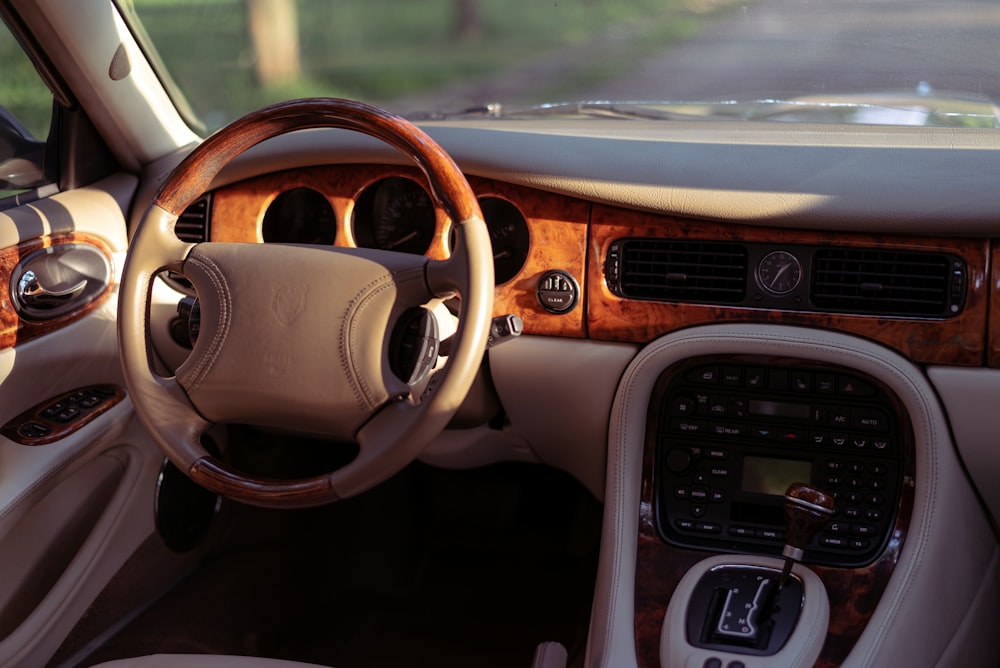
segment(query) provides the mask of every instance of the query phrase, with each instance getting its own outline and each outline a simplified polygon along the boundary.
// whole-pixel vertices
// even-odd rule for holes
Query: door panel
[[[127,246],[126,212],[138,183],[134,177],[118,174],[91,185],[0,212],[0,305],[0,425],[13,425],[0,440],[0,571],[5,575],[0,591],[0,666],[43,666],[107,582],[139,544],[153,532],[153,491],[162,456],[137,424],[122,381],[116,334],[117,283]],[[111,264],[111,284],[87,303],[42,322],[25,321],[15,311],[11,292],[17,289],[14,267],[29,252],[63,243],[81,243],[99,249]],[[79,277],[58,267],[41,282],[49,297],[59,306],[62,293],[73,292]],[[36,430],[57,425],[63,429],[43,439],[18,438],[16,417],[27,415]],[[97,395],[75,391],[96,386],[115,388],[114,401],[93,412],[90,403]]]

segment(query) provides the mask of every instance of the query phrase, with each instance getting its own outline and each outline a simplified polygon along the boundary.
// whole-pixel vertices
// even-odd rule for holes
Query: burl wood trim
[[[716,553],[671,547],[660,538],[655,525],[655,452],[663,397],[674,370],[668,368],[654,386],[647,414],[646,435],[643,457],[636,564],[634,625],[637,657],[640,668],[658,668],[662,626],[668,604],[682,577],[693,565]],[[842,664],[856,643],[878,605],[900,556],[909,525],[914,503],[914,443],[908,415],[900,402],[890,393],[902,427],[902,486],[895,524],[886,548],[876,561],[864,568],[838,568],[809,566],[822,580],[830,600],[830,617],[827,637],[816,664],[817,668],[833,668]],[[789,365],[803,364],[794,360],[786,360]],[[743,358],[726,358],[731,364]],[[853,368],[849,374],[863,375]],[[875,379],[868,378],[869,382],[880,385]]]
[[[335,501],[339,498],[333,489],[329,475],[322,475],[299,480],[288,480],[266,479],[239,474],[211,457],[203,457],[195,462],[187,473],[193,481],[211,491],[233,500],[245,502],[260,507],[287,509],[292,508],[307,508]]]
[[[98,307],[106,300],[114,285],[109,284],[97,298],[76,310],[48,321],[38,322],[23,319],[19,317],[14,307],[10,290],[13,273],[17,265],[24,257],[37,250],[64,244],[85,244],[95,247],[105,255],[109,265],[113,267],[112,252],[108,245],[99,238],[84,234],[69,233],[34,239],[0,251],[0,349],[7,349],[64,327],[80,319]]]
[[[586,337],[586,311],[584,298],[587,282],[587,239],[590,204],[580,200],[495,181],[470,177],[469,182],[478,197],[497,197],[513,203],[526,218],[530,232],[529,253],[524,265],[513,278],[494,290],[494,315],[516,314],[523,319],[527,334],[573,337]],[[332,207],[336,221],[335,245],[354,247],[353,215],[355,203],[367,188],[388,177],[407,177],[427,188],[423,174],[415,168],[365,165],[350,165],[299,169],[262,176],[214,191],[210,241],[231,242],[262,242],[262,221],[268,207],[281,193],[297,188],[309,188],[323,195]],[[538,302],[535,291],[540,277],[548,269],[562,269],[575,277],[581,288],[581,303],[568,313],[556,315],[544,310]],[[449,240],[452,222],[443,209],[438,208],[436,232],[426,255],[432,259],[444,259],[450,256]]]
[[[988,329],[989,335],[987,358],[988,365],[993,368],[1000,368],[1000,242],[994,241],[991,245],[991,270],[989,287],[990,291],[990,302],[993,308],[990,308]]]
[[[919,363],[981,366],[985,356],[988,298],[987,270],[989,257],[989,243],[980,240],[895,237],[887,235],[844,234],[732,225],[681,219],[595,204],[592,213],[588,298],[589,317],[588,328],[591,338],[645,343],[677,328],[716,322],[759,322],[811,326],[857,334],[881,342]],[[756,242],[780,242],[784,244],[818,244],[843,247],[859,246],[909,251],[945,251],[962,257],[968,265],[968,285],[966,305],[961,314],[948,319],[929,319],[812,313],[727,306],[655,302],[620,298],[609,291],[604,280],[603,260],[612,241],[631,237],[643,237]],[[994,271],[995,285],[1000,280]]]
[[[27,446],[40,446],[56,442],[65,438],[90,423],[125,398],[125,393],[122,388],[112,385],[96,385],[73,390],[54,397],[23,412],[0,428],[0,433],[11,441]],[[100,402],[89,408],[82,409],[78,416],[68,422],[59,422],[54,417],[45,415],[45,410],[57,403],[77,405],[69,401],[75,394],[100,392],[106,395]],[[49,430],[46,435],[32,437],[21,434],[21,427],[30,424],[41,425]]]

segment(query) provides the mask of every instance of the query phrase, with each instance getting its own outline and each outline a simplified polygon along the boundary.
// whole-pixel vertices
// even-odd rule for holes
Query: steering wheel
[[[492,317],[493,271],[490,240],[476,197],[457,165],[427,134],[396,115],[360,102],[322,98],[282,103],[254,112],[211,136],[191,152],[169,175],[135,231],[123,272],[118,319],[118,337],[126,385],[139,418],[160,448],[179,469],[205,488],[235,500],[265,507],[301,507],[319,505],[360,493],[393,475],[415,459],[430,440],[443,430],[466,396],[481,365]],[[173,228],[180,213],[208,188],[217,174],[231,160],[259,142],[285,133],[312,128],[338,128],[358,131],[386,142],[414,161],[426,177],[433,200],[453,221],[456,239],[450,258],[441,260],[377,250],[277,244],[187,243],[178,240]],[[236,470],[204,449],[201,436],[217,423],[240,423],[358,443],[358,456],[346,466],[328,474],[292,480],[259,477]],[[461,297],[458,323],[446,361],[422,393],[392,372],[390,337],[405,312],[456,294]],[[152,281],[164,269],[179,272],[195,286],[201,305],[201,330],[189,358],[168,378],[153,370],[148,316]]]

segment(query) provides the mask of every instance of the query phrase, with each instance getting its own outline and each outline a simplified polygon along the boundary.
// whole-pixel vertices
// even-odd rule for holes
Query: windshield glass
[[[445,0],[133,0],[126,6],[198,119],[210,131],[263,104],[296,97],[335,96],[365,100],[410,117],[562,115],[597,117],[689,118],[983,127],[997,127],[1000,95],[1000,49],[995,48],[1000,22],[1000,3],[980,0]]]

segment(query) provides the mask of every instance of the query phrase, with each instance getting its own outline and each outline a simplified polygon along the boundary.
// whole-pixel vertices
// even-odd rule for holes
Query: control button
[[[806,438],[806,434],[803,430],[787,429],[781,431],[778,436],[778,439],[787,443],[793,443],[804,442]]]
[[[828,475],[824,480],[825,483],[830,486],[838,486],[842,485],[843,481],[842,477],[838,475]]]
[[[85,409],[89,409],[95,407],[105,399],[97,394],[89,394],[78,401],[79,406]]]
[[[724,502],[726,499],[726,495],[724,490],[718,489],[711,489],[709,494],[709,498],[710,502],[716,504]]]
[[[811,406],[810,413],[812,422],[821,425],[825,425],[829,424],[830,416],[829,408],[825,406]]]
[[[718,382],[719,372],[717,366],[706,366],[695,370],[692,374],[693,379],[697,382],[705,384],[715,384]]]
[[[731,525],[728,530],[729,536],[744,538],[750,538],[755,537],[755,530],[751,527],[735,525]]]
[[[848,439],[846,435],[840,434],[833,434],[831,437],[831,441],[833,445],[839,447],[845,447],[848,443]]]
[[[688,451],[680,448],[673,448],[666,453],[665,464],[667,469],[674,474],[685,472],[692,462],[692,458]]]
[[[788,371],[780,369],[771,369],[768,374],[768,380],[767,387],[772,390],[785,391],[788,387]]]
[[[840,461],[836,460],[829,460],[826,464],[827,470],[833,472],[838,472],[843,470],[843,465]]]
[[[57,402],[44,409],[41,413],[42,417],[51,418],[55,416],[59,413],[66,408],[66,404],[61,402]]]
[[[747,401],[743,399],[735,398],[734,399],[730,399],[728,409],[730,417],[737,418],[745,418],[747,415]]]
[[[709,398],[708,409],[709,415],[713,417],[724,417],[727,415],[728,403],[727,398],[715,397],[714,396]]]
[[[885,489],[886,485],[885,480],[881,479],[874,479],[869,482],[868,487],[873,490],[877,491],[881,491]]]
[[[743,373],[742,368],[738,367],[724,366],[721,371],[721,381],[724,386],[737,387],[742,386],[743,382]]]
[[[19,426],[18,431],[19,435],[26,439],[32,439],[43,438],[47,436],[51,433],[51,429],[46,425],[34,422],[28,422]]]
[[[875,450],[884,451],[889,450],[891,446],[891,443],[888,439],[882,438],[880,439],[873,439],[872,445]]]
[[[723,664],[719,658],[711,657],[706,659],[703,665],[703,668],[722,668]]]
[[[858,449],[865,449],[869,447],[869,442],[867,438],[861,437],[853,437],[851,440],[851,444],[853,448]]]
[[[860,430],[886,432],[889,428],[888,416],[883,412],[874,408],[856,408],[851,411],[851,427]]]
[[[790,374],[791,386],[791,390],[798,392],[809,392],[812,387],[812,375],[810,372],[798,371],[794,371]]]
[[[824,446],[828,445],[832,442],[830,434],[826,432],[811,432],[809,437],[811,444],[818,446]]]
[[[728,450],[723,449],[719,448],[707,448],[706,451],[706,457],[711,459],[724,460],[729,458],[729,454]]]
[[[755,532],[755,536],[760,539],[775,541],[784,541],[784,530],[778,529],[757,529]]]
[[[730,438],[741,438],[746,436],[746,428],[741,425],[715,423],[711,425],[710,432],[715,435]]]
[[[851,396],[870,396],[875,394],[875,388],[867,383],[856,378],[845,376],[841,376],[838,380],[838,389],[841,394]]]
[[[864,524],[857,524],[853,526],[853,532],[855,536],[864,537],[875,537],[877,531],[875,526]]]
[[[70,405],[65,408],[55,416],[55,420],[61,423],[67,423],[77,418],[81,414],[80,408]]]
[[[815,377],[815,388],[818,393],[827,394],[833,394],[837,388],[836,376],[834,374],[824,373],[817,373]]]
[[[867,504],[874,507],[879,507],[884,505],[885,501],[884,497],[880,494],[871,494],[866,497]]]
[[[707,485],[709,482],[709,478],[707,473],[703,472],[699,472],[694,475],[693,480],[696,484],[703,485]]]
[[[745,383],[746,387],[753,388],[761,388],[765,386],[766,382],[766,370],[754,368],[746,371]]]
[[[752,437],[759,440],[770,440],[774,438],[774,432],[772,429],[765,427],[754,427],[751,432]]]
[[[687,519],[676,519],[674,523],[675,527],[679,530],[684,531],[694,531],[695,523],[693,520]]]
[[[865,464],[858,462],[849,462],[847,465],[847,470],[849,473],[858,474],[865,472]]]
[[[860,477],[853,476],[847,478],[846,482],[848,487],[854,489],[860,489],[864,487],[864,480]]]
[[[690,515],[695,518],[699,518],[704,517],[707,511],[705,504],[692,503],[689,509]]]
[[[869,464],[869,471],[872,475],[881,476],[885,475],[887,470],[885,465],[881,464]]]
[[[674,497],[680,500],[688,500],[690,497],[690,488],[683,486],[678,486],[673,489],[673,493]]]
[[[820,543],[823,547],[838,548],[846,548],[849,544],[849,539],[842,536],[829,535],[820,537]]]
[[[695,526],[695,530],[701,533],[716,534],[721,533],[722,527],[720,524],[711,522],[698,522]]]
[[[715,478],[727,478],[729,475],[729,471],[728,467],[719,465],[711,467],[710,472],[711,476]]]
[[[883,512],[877,509],[867,509],[864,514],[864,518],[868,521],[873,522],[880,522],[883,518]]]
[[[870,541],[862,539],[856,538],[852,538],[848,540],[848,548],[852,550],[858,550],[856,551],[864,550],[868,549],[870,545]]]
[[[846,501],[851,504],[859,504],[864,501],[864,497],[861,493],[852,491],[848,493],[845,497]]]
[[[745,664],[741,661],[736,660],[738,661],[732,661],[728,663],[726,668],[745,668]]]
[[[861,510],[856,507],[848,507],[843,509],[843,513],[846,518],[851,519],[859,519],[861,516]]]
[[[695,413],[696,403],[694,399],[684,396],[678,396],[673,399],[669,411],[669,415],[686,416],[692,415]]]
[[[829,523],[825,529],[826,532],[833,534],[845,534],[850,532],[852,526],[848,523],[835,521]]]
[[[698,420],[677,419],[675,420],[671,420],[670,425],[671,430],[689,434],[703,433],[706,428],[706,423]]]
[[[707,501],[709,497],[708,489],[700,487],[695,487],[690,489],[689,493],[689,497],[694,501]]]
[[[850,409],[843,407],[833,407],[830,411],[830,424],[839,428],[846,428],[851,424]]]

